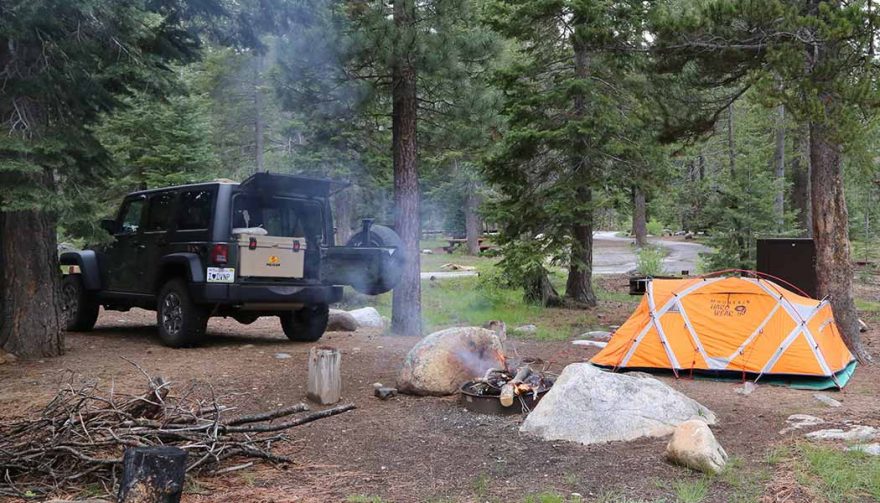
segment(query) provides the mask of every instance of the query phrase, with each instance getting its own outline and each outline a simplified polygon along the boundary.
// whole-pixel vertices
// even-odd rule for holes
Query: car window
[[[120,230],[120,233],[136,233],[140,227],[144,204],[144,199],[134,199],[127,202],[123,211]]]
[[[233,210],[233,228],[260,227],[266,230],[269,235],[273,236],[296,237],[306,237],[310,239],[320,241],[323,236],[323,218],[321,206],[313,202],[279,197],[271,198],[257,197],[245,194],[241,194],[234,199]]]
[[[145,232],[167,230],[169,226],[174,198],[174,192],[166,192],[152,196],[149,201],[149,209],[146,222],[144,228]]]
[[[186,230],[207,229],[210,222],[213,205],[214,192],[209,190],[191,190],[181,192],[178,216],[178,230]]]

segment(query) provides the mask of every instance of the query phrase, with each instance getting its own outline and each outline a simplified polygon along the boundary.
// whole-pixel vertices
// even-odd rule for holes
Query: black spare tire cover
[[[358,292],[369,295],[375,295],[387,292],[393,289],[400,280],[406,259],[401,238],[395,231],[388,227],[380,225],[374,225],[370,228],[369,235],[365,236],[363,231],[359,232],[350,238],[345,246],[352,247],[368,247],[391,248],[390,253],[382,253],[378,274],[369,274],[359,275],[351,280],[351,286]]]

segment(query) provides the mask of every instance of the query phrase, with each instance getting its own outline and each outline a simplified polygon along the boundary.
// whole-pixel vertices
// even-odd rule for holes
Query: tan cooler
[[[238,236],[240,277],[249,277],[302,278],[304,274],[304,262],[306,246],[306,239],[302,237],[281,237],[242,234]]]

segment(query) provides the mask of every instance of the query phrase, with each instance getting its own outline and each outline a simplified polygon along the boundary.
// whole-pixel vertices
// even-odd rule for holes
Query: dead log
[[[310,400],[322,405],[336,404],[341,398],[341,376],[340,372],[341,354],[337,349],[329,347],[313,347],[309,352],[307,396]]]
[[[524,366],[517,369],[517,372],[512,380],[509,381],[502,387],[499,399],[503,407],[510,407],[514,401],[514,397],[517,393],[517,385],[522,383],[530,375],[531,371],[530,367]]]
[[[123,458],[123,473],[119,491],[118,502],[123,503],[179,503],[182,493],[185,477],[187,452],[180,448],[167,446],[137,447],[126,449]]]

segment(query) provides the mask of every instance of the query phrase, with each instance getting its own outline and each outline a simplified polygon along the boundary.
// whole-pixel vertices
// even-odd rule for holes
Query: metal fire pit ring
[[[530,392],[525,396],[517,396],[515,402],[509,407],[502,406],[500,402],[499,396],[479,394],[471,391],[474,381],[469,381],[460,386],[460,401],[467,410],[483,414],[498,415],[509,415],[526,413],[532,410],[538,403],[548,389],[541,389],[534,395]]]

